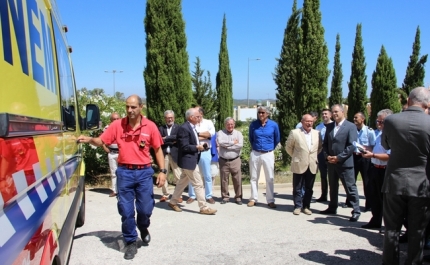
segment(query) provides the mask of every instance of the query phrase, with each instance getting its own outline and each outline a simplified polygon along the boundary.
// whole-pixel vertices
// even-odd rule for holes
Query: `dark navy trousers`
[[[117,205],[119,214],[121,215],[122,227],[122,231],[125,242],[127,243],[136,242],[138,235],[136,229],[136,225],[139,230],[148,228],[150,224],[150,218],[155,205],[153,189],[153,183],[152,176],[154,171],[151,167],[143,169],[132,170],[124,167],[118,167],[116,172],[118,193],[117,195],[118,203]],[[136,205],[137,221],[135,218],[135,207]]]

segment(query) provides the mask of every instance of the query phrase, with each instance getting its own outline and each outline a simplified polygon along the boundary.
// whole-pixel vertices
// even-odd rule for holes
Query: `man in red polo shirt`
[[[158,129],[154,123],[144,117],[141,113],[143,104],[141,98],[135,94],[126,99],[126,105],[127,117],[112,122],[99,138],[94,138],[81,135],[77,141],[81,143],[88,143],[96,146],[109,145],[116,141],[119,149],[117,176],[118,202],[118,209],[122,222],[122,232],[126,245],[124,259],[133,259],[137,251],[137,237],[136,224],[141,233],[141,237],[144,243],[149,243],[151,239],[148,229],[150,222],[150,218],[155,204],[153,190],[153,185],[152,176],[154,172],[151,166],[150,148],[153,148],[155,152],[155,158],[160,169],[160,172],[157,178],[157,187],[163,187],[166,178],[164,164],[164,157],[161,147],[163,141]],[[137,225],[135,218],[135,203],[137,214]]]

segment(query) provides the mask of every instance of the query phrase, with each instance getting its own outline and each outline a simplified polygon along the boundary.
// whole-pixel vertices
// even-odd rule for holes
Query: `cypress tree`
[[[333,73],[331,85],[331,93],[329,99],[329,107],[333,106],[335,104],[342,104],[343,99],[342,94],[342,83],[343,79],[342,66],[340,59],[340,51],[341,47],[340,42],[340,37],[337,33],[336,40],[335,53],[334,58]]]
[[[216,79],[217,106],[217,115],[216,120],[215,127],[219,130],[224,128],[224,122],[225,118],[229,117],[233,117],[233,99],[232,76],[230,67],[229,63],[229,59],[227,45],[227,36],[226,17],[224,13],[221,37],[219,59],[219,67]]]
[[[351,73],[350,80],[348,84],[349,89],[348,98],[348,106],[347,119],[352,122],[355,113],[360,112],[366,113],[367,89],[367,75],[365,74],[366,68],[364,49],[362,43],[362,28],[361,24],[357,24],[356,28],[356,32],[355,43],[353,52],[352,56],[351,69]]]
[[[296,8],[297,4],[297,0],[294,0],[291,16],[289,18],[284,33],[283,43],[281,49],[280,58],[276,59],[278,63],[275,69],[274,80],[277,86],[276,90],[277,90],[276,96],[277,100],[276,104],[278,113],[278,120],[277,118],[281,136],[281,143],[285,148],[285,143],[290,132],[295,126],[300,119],[296,116],[295,101],[296,86],[298,59],[299,31],[300,15],[301,11]],[[282,156],[284,164],[288,164],[291,158],[286,152],[284,147],[282,150]]]
[[[165,123],[163,115],[165,110],[170,109],[176,113],[176,122],[180,123],[184,122],[184,112],[191,106],[192,100],[192,96],[191,77],[189,67],[188,54],[186,50],[187,42],[185,32],[185,23],[182,17],[181,6],[181,0],[147,0],[146,5],[146,15],[144,21],[146,36],[146,66],[143,73],[145,82],[145,87],[147,99],[147,117],[159,124]]]
[[[418,25],[416,32],[415,38],[412,49],[412,54],[409,61],[408,66],[406,70],[406,74],[402,86],[402,91],[405,93],[402,93],[402,104],[406,104],[407,98],[411,90],[417,87],[423,86],[424,84],[425,71],[424,67],[427,60],[428,54],[419,57],[420,53],[420,29]]]
[[[372,87],[371,98],[370,98],[372,110],[371,113],[370,121],[373,121],[369,124],[375,124],[372,122],[376,120],[378,111],[385,109],[390,109],[395,113],[401,111],[401,106],[398,95],[397,88],[397,81],[393,64],[392,59],[388,57],[388,56],[383,45],[377,60],[376,68],[372,75]]]
[[[301,44],[299,48],[299,73],[297,85],[298,89],[296,92],[296,113],[297,117],[301,117],[305,113],[312,111],[319,111],[326,106],[326,102],[328,89],[327,86],[328,77],[330,73],[328,69],[328,49],[324,37],[324,29],[321,22],[320,0],[304,0],[301,23]]]
[[[215,109],[216,91],[212,88],[212,84],[210,78],[210,73],[208,70],[206,76],[203,77],[205,70],[201,68],[200,62],[200,58],[196,57],[195,67],[195,71],[192,72],[193,95],[194,100],[195,104],[203,107],[205,112],[204,117],[212,120],[215,116],[216,111]]]

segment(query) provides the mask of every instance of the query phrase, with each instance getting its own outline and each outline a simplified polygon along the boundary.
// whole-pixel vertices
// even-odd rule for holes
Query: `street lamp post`
[[[107,73],[112,73],[113,75],[113,95],[114,97],[116,92],[115,89],[115,73],[122,73],[123,71],[121,70],[117,71],[119,70],[115,70],[109,71],[105,70],[104,72]]]
[[[248,57],[248,67],[247,82],[247,106],[249,109],[249,68],[250,60],[260,60],[262,59],[258,58],[253,59]]]

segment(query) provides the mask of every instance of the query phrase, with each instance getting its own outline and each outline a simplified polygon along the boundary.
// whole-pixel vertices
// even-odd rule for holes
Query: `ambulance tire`
[[[82,227],[84,225],[85,221],[85,187],[83,190],[83,196],[81,204],[78,215],[77,214],[76,224],[76,228]]]

